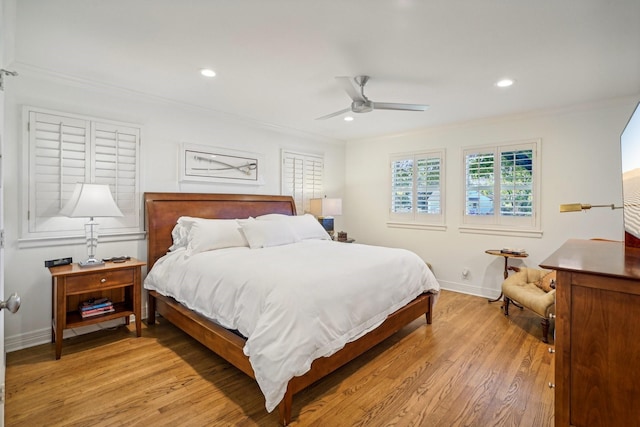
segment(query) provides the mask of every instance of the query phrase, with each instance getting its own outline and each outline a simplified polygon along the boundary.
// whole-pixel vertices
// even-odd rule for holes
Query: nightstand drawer
[[[134,276],[135,268],[112,271],[107,270],[94,273],[72,276],[66,278],[66,294],[79,293],[85,293],[89,291],[106,288],[115,287],[122,285],[131,285],[134,281]]]

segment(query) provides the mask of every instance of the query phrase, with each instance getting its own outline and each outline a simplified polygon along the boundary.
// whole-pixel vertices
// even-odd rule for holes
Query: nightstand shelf
[[[118,318],[125,317],[125,318],[135,313],[131,305],[123,302],[118,303],[114,303],[113,306],[116,311],[83,319],[77,310],[66,312],[66,329],[74,328],[99,323]]]
[[[114,319],[123,318],[129,325],[129,317],[134,314],[135,320],[137,337],[141,336],[141,267],[147,264],[133,258],[125,262],[120,263],[108,262],[101,266],[83,268],[75,264],[53,267],[49,268],[52,278],[52,340],[56,345],[56,360],[61,357],[63,334],[64,329],[75,328],[99,323]],[[113,302],[114,312],[107,313],[83,319],[78,311],[78,307],[81,302],[91,298],[101,298],[106,297]]]

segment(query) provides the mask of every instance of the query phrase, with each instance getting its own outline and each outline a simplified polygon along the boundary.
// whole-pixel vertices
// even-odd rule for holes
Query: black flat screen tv
[[[636,247],[640,247],[640,102],[636,107],[621,135],[622,180],[623,186],[623,211],[625,238],[625,246]]]

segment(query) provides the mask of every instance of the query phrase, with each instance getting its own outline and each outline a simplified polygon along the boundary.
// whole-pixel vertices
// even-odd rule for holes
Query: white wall
[[[22,305],[18,313],[6,317],[5,337],[8,351],[49,341],[51,318],[51,281],[48,271],[44,266],[44,260],[70,256],[77,260],[87,256],[85,247],[79,245],[26,248],[18,243],[21,193],[19,178],[22,174],[21,147],[23,135],[21,113],[24,105],[138,124],[142,126],[141,162],[142,180],[142,191],[163,191],[280,194],[280,151],[284,148],[325,155],[325,190],[329,196],[342,197],[344,181],[344,148],[343,144],[255,124],[233,117],[109,87],[103,87],[45,74],[37,70],[21,69],[19,78],[13,79],[6,91],[4,166],[3,174],[5,187],[4,195],[6,239],[5,248],[5,286],[7,294],[16,291],[22,296]],[[262,153],[265,161],[265,183],[261,186],[178,183],[178,145],[183,142]],[[100,243],[97,256],[102,257],[127,254],[146,261],[146,240]],[[337,227],[342,219],[336,219]]]
[[[499,295],[504,265],[503,258],[485,254],[484,250],[508,247],[526,248],[530,256],[523,260],[515,260],[509,264],[535,267],[569,238],[604,238],[623,240],[623,226],[622,211],[603,208],[574,213],[559,213],[559,205],[563,203],[621,204],[622,195],[620,147],[619,137],[637,102],[636,98],[612,100],[565,110],[499,118],[432,129],[410,134],[347,142],[346,152],[345,230],[359,242],[412,249],[431,264],[442,287],[473,294],[493,297]],[[539,137],[542,141],[541,172],[541,221],[543,234],[540,239],[459,233],[463,208],[463,174],[462,147],[520,140]],[[389,154],[426,148],[446,148],[446,231],[436,231],[390,228],[386,226],[388,210]],[[462,268],[470,270],[468,276],[463,279]]]

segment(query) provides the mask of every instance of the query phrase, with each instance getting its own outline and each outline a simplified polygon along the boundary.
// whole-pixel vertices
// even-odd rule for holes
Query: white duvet
[[[439,284],[425,263],[415,253],[405,250],[319,240],[306,240],[294,244],[258,249],[239,247],[210,251],[187,256],[184,249],[171,252],[156,262],[144,281],[144,287],[174,298],[181,303],[227,328],[237,330],[247,338],[244,353],[249,357],[257,382],[265,397],[267,411],[272,411],[283,398],[289,379],[307,372],[316,358],[330,355],[381,324],[386,317],[425,291],[439,291]]]

